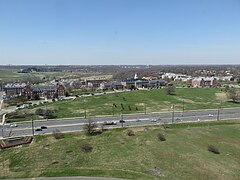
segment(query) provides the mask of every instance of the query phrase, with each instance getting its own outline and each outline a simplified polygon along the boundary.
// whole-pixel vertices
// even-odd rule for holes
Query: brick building
[[[217,82],[216,78],[212,77],[198,77],[200,78],[196,78],[192,79],[192,86],[195,87],[212,87],[216,86]]]
[[[10,83],[6,84],[3,88],[4,92],[5,90],[6,96],[16,96],[21,95],[24,91],[25,86],[26,88],[26,83]]]
[[[32,86],[26,86],[25,90],[24,88],[24,92],[25,96],[29,99],[44,98],[56,98],[65,97],[66,92],[66,88],[62,85],[52,85],[44,86],[34,85]]]

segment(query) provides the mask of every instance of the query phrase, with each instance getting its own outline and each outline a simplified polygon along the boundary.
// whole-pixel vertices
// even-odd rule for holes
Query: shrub
[[[220,154],[219,150],[214,146],[213,145],[209,145],[208,147],[208,151],[209,151],[215,154]]]
[[[55,139],[59,139],[63,138],[63,135],[59,129],[57,129],[53,131],[53,136]]]
[[[92,152],[93,148],[90,144],[86,143],[84,144],[82,144],[81,147],[81,151],[85,153],[87,153]]]
[[[166,140],[165,136],[161,133],[158,134],[158,139],[161,141],[166,141]]]
[[[135,134],[133,130],[128,130],[127,133],[128,136],[134,136]]]

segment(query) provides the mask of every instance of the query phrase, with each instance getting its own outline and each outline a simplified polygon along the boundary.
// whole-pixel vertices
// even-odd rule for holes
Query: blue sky
[[[85,65],[98,64],[210,64],[239,64],[240,60],[240,0],[0,0],[0,64],[81,64]]]

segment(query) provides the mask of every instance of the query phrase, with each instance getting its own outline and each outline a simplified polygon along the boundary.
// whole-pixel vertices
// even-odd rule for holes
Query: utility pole
[[[220,109],[218,105],[217,114],[217,120],[220,120]]]
[[[147,114],[147,110],[146,103],[144,103],[145,108],[144,106],[145,110],[145,116]]]
[[[34,128],[33,115],[32,116],[32,135],[34,138]]]
[[[121,115],[120,120],[121,126],[123,127],[124,120],[123,119],[123,112],[121,108],[121,113],[120,117]]]
[[[174,111],[174,104],[172,107],[172,125],[174,121],[174,114],[175,116]]]
[[[183,113],[185,109],[184,104],[185,106],[184,102],[185,103],[183,99],[182,104],[182,111]]]
[[[85,120],[87,115],[86,114],[86,105],[84,100],[84,116]]]
[[[112,114],[114,117],[115,112],[114,111],[114,103],[112,106]]]

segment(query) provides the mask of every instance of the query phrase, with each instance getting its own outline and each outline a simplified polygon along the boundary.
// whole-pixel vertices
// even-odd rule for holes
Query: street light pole
[[[217,114],[217,120],[220,120],[220,109],[218,105]]]
[[[145,107],[144,106],[145,110],[145,116],[147,114],[147,110],[146,103],[144,103]]]
[[[114,114],[114,103],[112,106],[112,114],[114,117],[115,112]]]
[[[172,107],[172,125],[174,121],[174,114],[175,116],[174,111],[174,104]]]
[[[86,105],[84,100],[84,116],[85,120],[87,115],[86,114]]]
[[[182,111],[183,113],[185,109],[184,104],[185,106],[184,102],[185,103],[183,99],[182,104]]]
[[[33,115],[32,116],[32,136],[34,136],[34,128]]]

